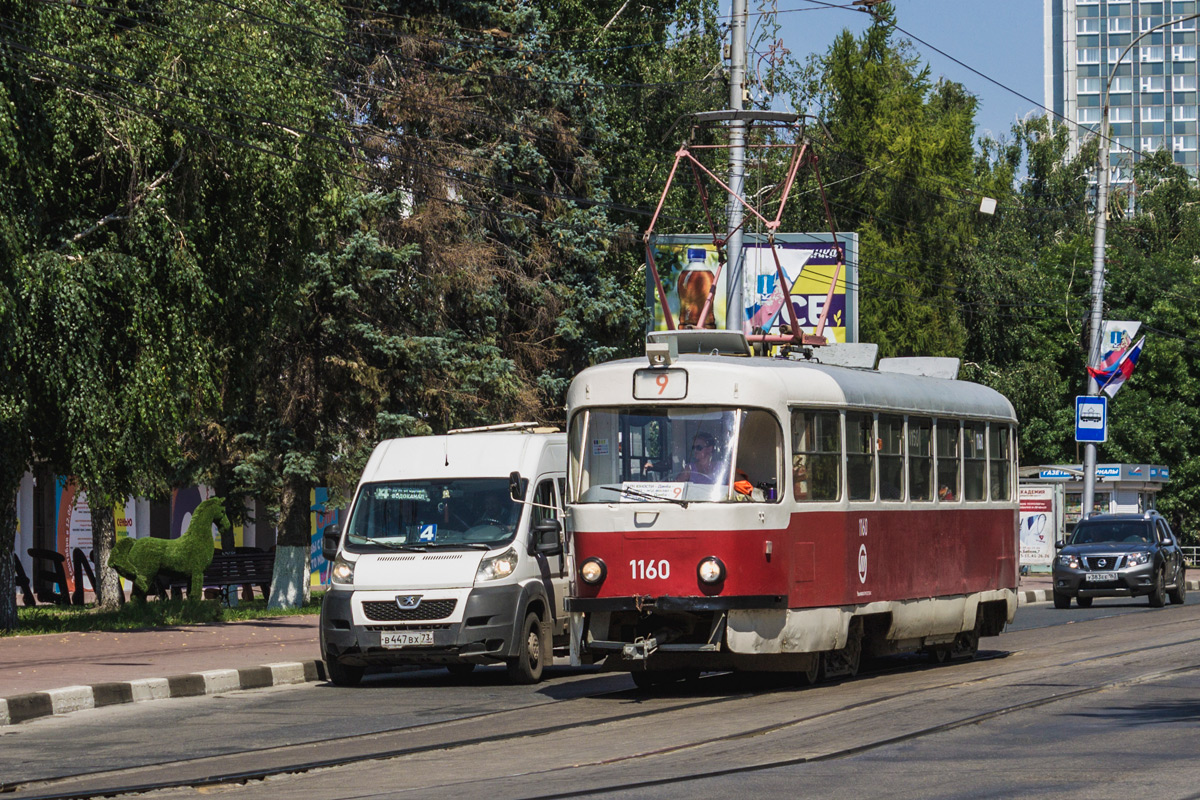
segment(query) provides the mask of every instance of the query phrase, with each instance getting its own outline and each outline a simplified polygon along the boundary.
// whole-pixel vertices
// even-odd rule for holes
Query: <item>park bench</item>
[[[239,548],[234,552],[215,551],[211,564],[204,572],[202,588],[217,590],[223,602],[228,605],[231,598],[229,593],[231,588],[236,592],[237,587],[243,587],[242,599],[252,599],[255,585],[259,587],[264,597],[268,596],[273,573],[275,553],[254,548]],[[182,596],[183,590],[190,586],[190,577],[176,573],[163,573],[167,580],[165,589],[170,589],[172,596]]]

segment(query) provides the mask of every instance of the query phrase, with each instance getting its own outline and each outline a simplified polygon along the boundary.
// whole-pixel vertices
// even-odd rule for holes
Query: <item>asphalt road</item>
[[[1056,610],[1049,603],[1022,607],[1009,633],[983,640],[979,660],[932,667],[918,658],[888,659],[855,679],[805,688],[743,676],[713,676],[651,694],[637,694],[627,676],[560,667],[539,687],[508,686],[503,668],[484,669],[461,679],[436,670],[372,677],[356,690],[319,684],[107,708],[26,723],[0,733],[0,780],[14,788],[13,798],[86,794],[99,786],[126,787],[243,773],[276,765],[310,765],[266,779],[212,786],[201,791],[263,798],[360,797],[675,797],[762,796],[932,798],[1015,797],[1200,797],[1200,604],[1153,610],[1142,600],[1098,600],[1092,609]],[[39,785],[25,781],[106,770],[106,777]],[[145,797],[195,797],[196,788],[156,790]],[[338,766],[336,761],[375,757]]]

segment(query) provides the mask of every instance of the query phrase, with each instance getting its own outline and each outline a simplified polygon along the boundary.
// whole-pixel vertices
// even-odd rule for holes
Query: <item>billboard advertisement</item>
[[[847,233],[830,234],[802,233],[777,235],[775,253],[763,237],[746,235],[744,246],[743,324],[745,332],[781,333],[780,325],[791,325],[785,304],[790,301],[802,331],[814,333],[836,274],[836,282],[824,332],[828,342],[858,342],[857,287],[857,234]],[[650,245],[671,314],[678,327],[725,328],[728,270],[717,276],[717,251],[710,237],[701,235],[656,236]],[[649,270],[647,270],[647,306],[653,311],[652,330],[666,330],[665,316]],[[701,323],[699,316],[708,288],[716,283],[715,310]],[[776,263],[777,254],[787,285],[780,285]]]
[[[1055,508],[1054,500],[1056,487],[1052,485],[1020,485],[1019,490],[1020,548],[1019,562],[1021,566],[1052,564],[1056,531]]]

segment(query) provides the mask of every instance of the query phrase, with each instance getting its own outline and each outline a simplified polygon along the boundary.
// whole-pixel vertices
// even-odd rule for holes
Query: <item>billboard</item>
[[[850,233],[826,233],[777,234],[775,255],[764,237],[747,235],[744,242],[743,324],[745,332],[781,333],[780,326],[791,324],[785,303],[790,302],[803,332],[814,333],[836,272],[837,279],[824,330],[827,341],[858,342],[857,234]],[[671,314],[678,326],[725,328],[728,270],[716,276],[717,252],[710,236],[698,235],[656,235],[650,245]],[[652,310],[651,330],[666,330],[665,316],[649,270],[647,270],[647,307]],[[703,299],[715,279],[715,310],[700,325],[699,314]],[[787,299],[779,283],[775,260],[776,254],[788,285]]]
[[[1053,561],[1057,527],[1056,523],[1055,502],[1056,487],[1052,485],[1020,485],[1019,490],[1020,546],[1019,561],[1020,565],[1050,565]]]

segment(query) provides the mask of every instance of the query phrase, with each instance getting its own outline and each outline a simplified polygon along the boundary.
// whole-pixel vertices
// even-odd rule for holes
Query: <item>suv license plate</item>
[[[387,648],[398,648],[410,646],[430,645],[434,644],[432,631],[405,631],[401,632],[381,633],[381,646]]]
[[[1085,575],[1085,582],[1113,582],[1117,580],[1117,573],[1113,572],[1090,572]]]

